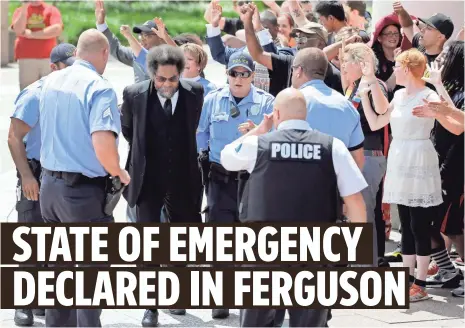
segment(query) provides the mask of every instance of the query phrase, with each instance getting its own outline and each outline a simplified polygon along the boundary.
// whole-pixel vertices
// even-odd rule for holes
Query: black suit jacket
[[[122,117],[121,119],[123,135],[128,142],[130,149],[126,165],[126,169],[131,177],[131,181],[124,194],[129,206],[134,207],[137,203],[142,187],[146,170],[146,161],[145,157],[146,147],[146,127],[148,100],[151,92],[156,92],[153,87],[153,83],[150,79],[129,86],[124,89],[121,110]],[[196,132],[198,125],[203,104],[203,87],[199,83],[188,81],[180,80],[179,87],[179,93],[178,104],[183,101],[186,108],[187,122],[186,128],[189,138],[189,149],[187,149],[189,158],[189,179],[185,186],[179,186],[182,188],[190,187],[192,195],[192,201],[198,203],[201,196],[201,179],[200,172],[197,160],[197,153]]]

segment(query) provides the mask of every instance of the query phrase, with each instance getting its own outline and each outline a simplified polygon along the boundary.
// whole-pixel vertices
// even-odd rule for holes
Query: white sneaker
[[[460,281],[464,278],[460,273],[460,269],[453,272],[447,271],[440,269],[436,274],[431,276],[427,277],[426,282],[426,287],[447,288],[455,288],[460,286]]]

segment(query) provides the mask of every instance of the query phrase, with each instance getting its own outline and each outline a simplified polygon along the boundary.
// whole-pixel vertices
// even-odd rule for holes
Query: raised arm
[[[373,103],[375,112],[381,115],[386,113],[389,106],[389,103],[387,99],[387,90],[382,90],[382,89],[375,75],[375,69],[373,59],[370,53],[365,59],[364,63],[360,63],[360,67],[363,75],[361,82],[362,88],[367,87],[369,90],[369,97],[370,103]]]
[[[127,25],[121,25],[120,30],[121,34],[127,39],[131,49],[135,57],[138,57],[143,47],[133,35],[131,32],[130,27]]]
[[[290,13],[297,27],[301,27],[309,23],[309,20],[307,19],[305,14],[300,4],[297,0],[290,0],[292,1],[287,1],[290,11]]]
[[[376,131],[382,128],[388,124],[390,120],[390,116],[393,109],[393,102],[390,103],[385,114],[377,115],[371,105],[368,94],[369,89],[360,90],[360,91],[364,113],[371,130]]]
[[[255,61],[263,65],[269,69],[269,70],[273,70],[272,63],[271,54],[264,51],[259,42],[255,33],[253,22],[252,20],[255,9],[256,10],[254,6],[248,5],[244,5],[241,9],[241,19],[244,24],[244,28],[246,36],[246,43],[250,54]]]
[[[165,41],[166,44],[171,45],[177,47],[177,45],[167,32],[166,27],[162,19],[158,17],[154,18],[154,20],[157,27],[157,29],[153,28],[151,29],[153,33],[154,33],[160,38]]]
[[[415,25],[414,24],[412,19],[409,14],[402,5],[400,1],[397,1],[393,3],[393,7],[394,11],[398,16],[400,24],[404,33],[410,42],[412,42],[413,38],[413,37],[418,31]]]
[[[134,57],[132,49],[128,47],[123,46],[120,42],[118,38],[112,33],[105,22],[105,17],[106,17],[104,5],[102,0],[97,0],[96,3],[95,12],[97,29],[104,34],[107,38],[109,42],[110,48],[110,52],[112,56],[122,63],[129,66],[133,66],[134,62]]]

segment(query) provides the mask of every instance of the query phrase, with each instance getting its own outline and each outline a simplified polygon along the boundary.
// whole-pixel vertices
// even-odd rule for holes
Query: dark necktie
[[[165,102],[164,107],[165,114],[166,114],[168,118],[171,118],[172,116],[172,104],[171,99],[167,99]]]

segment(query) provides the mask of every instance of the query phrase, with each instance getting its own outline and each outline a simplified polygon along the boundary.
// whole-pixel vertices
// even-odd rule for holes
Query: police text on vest
[[[321,160],[321,144],[308,143],[280,142],[272,142],[271,147],[271,158],[277,160],[287,160],[291,159],[296,160]]]

